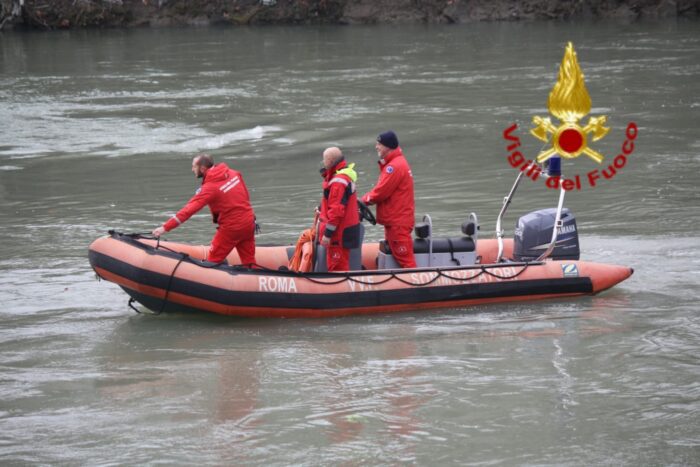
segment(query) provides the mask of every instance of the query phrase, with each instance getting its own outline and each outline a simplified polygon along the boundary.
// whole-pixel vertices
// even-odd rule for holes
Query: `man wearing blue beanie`
[[[379,159],[379,178],[375,186],[361,198],[366,205],[377,204],[376,217],[378,223],[384,225],[385,231],[385,239],[389,246],[391,253],[402,268],[415,268],[416,264],[413,249],[413,240],[411,234],[415,221],[414,187],[411,169],[402,152],[395,132],[390,130],[380,134],[375,145]]]

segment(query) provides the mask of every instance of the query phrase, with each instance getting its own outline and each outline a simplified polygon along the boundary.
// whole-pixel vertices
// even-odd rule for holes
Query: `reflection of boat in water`
[[[392,255],[383,243],[365,243],[354,253],[356,270],[339,273],[324,272],[320,261],[313,273],[290,272],[286,267],[295,248],[286,246],[259,246],[256,250],[256,258],[260,268],[250,269],[237,266],[238,256],[234,251],[227,259],[233,266],[212,264],[203,260],[207,247],[157,241],[139,236],[114,232],[93,242],[89,250],[89,258],[92,266],[100,277],[119,285],[136,301],[155,311],[203,311],[227,315],[250,317],[328,317],[398,311],[468,306],[478,304],[597,294],[628,278],[634,272],[631,268],[579,260],[578,233],[574,216],[563,207],[564,191],[560,196],[558,208],[533,212],[519,219],[514,239],[504,239],[499,225],[520,178],[505,201],[498,219],[496,239],[478,239],[478,222],[473,213],[462,227],[462,235],[452,238],[434,238],[429,215],[416,228],[415,250],[418,269],[396,269]]]

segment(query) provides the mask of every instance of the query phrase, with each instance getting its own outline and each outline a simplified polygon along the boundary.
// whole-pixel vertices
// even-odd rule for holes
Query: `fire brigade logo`
[[[544,179],[546,187],[553,189],[581,190],[586,182],[589,187],[594,188],[600,181],[613,179],[626,165],[634,150],[638,131],[637,123],[629,122],[625,131],[625,139],[618,154],[604,164],[605,156],[590,146],[589,142],[599,141],[609,133],[610,128],[606,127],[607,116],[590,116],[585,124],[580,122],[591,112],[591,99],[584,82],[584,76],[579,65],[573,45],[570,41],[566,47],[559,71],[558,80],[550,92],[548,100],[549,114],[558,119],[558,124],[549,117],[533,116],[534,127],[530,131],[531,135],[545,143],[537,156],[532,160],[528,160],[523,151],[522,143],[516,132],[518,126],[515,122],[503,132],[503,137],[507,141],[508,163],[534,182]],[[565,177],[561,166],[562,159],[570,160],[578,158],[582,153],[597,163],[599,167],[582,174]]]
[[[541,152],[536,159],[539,164],[558,154],[567,159],[577,158],[580,154],[585,154],[598,163],[603,163],[604,156],[588,146],[588,139],[591,135],[594,142],[603,138],[611,130],[605,126],[607,116],[590,117],[588,123],[582,128],[578,122],[591,111],[591,99],[584,83],[584,76],[579,66],[573,45],[570,41],[566,47],[564,56],[560,67],[558,80],[549,95],[548,104],[549,112],[560,120],[559,126],[555,126],[549,117],[543,118],[535,115],[532,122],[537,126],[529,132],[537,138],[546,143],[550,141],[551,134],[552,147]]]

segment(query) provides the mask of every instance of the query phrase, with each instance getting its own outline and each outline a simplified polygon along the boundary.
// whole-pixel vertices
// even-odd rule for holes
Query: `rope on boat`
[[[176,272],[179,267],[183,262],[183,261],[189,257],[189,255],[182,253],[181,256],[173,270],[169,278],[164,298],[160,309],[158,312],[154,312],[155,315],[159,315],[164,311],[170,291],[173,279]]]
[[[287,271],[297,277],[321,285],[336,285],[347,281],[363,285],[382,285],[394,279],[406,285],[417,287],[428,286],[443,277],[456,282],[465,282],[472,281],[485,274],[500,280],[506,280],[515,279],[526,271],[532,263],[526,262],[521,267],[514,275],[501,275],[491,272],[484,264],[480,267],[478,273],[468,277],[456,277],[441,269],[437,268],[426,273],[435,273],[435,277],[425,282],[418,283],[399,277],[410,271],[403,271],[399,273],[393,270],[385,273],[389,276],[379,282],[366,282],[354,277],[350,271],[337,274],[343,274],[336,280],[331,282],[310,277],[305,273],[293,271]],[[154,314],[159,314],[163,311],[170,289],[173,277],[180,264],[190,256],[159,244],[159,238],[157,239],[156,249],[163,249],[182,256],[171,273],[163,304],[160,311]],[[254,263],[249,267],[241,265],[229,266],[232,271],[249,271],[253,269],[277,273],[277,270]],[[110,231],[110,235],[114,233],[136,239],[141,238],[156,239],[152,235],[139,233],[123,234],[118,232]],[[192,263],[205,268],[214,268],[219,266],[224,262],[205,264],[199,261],[192,261]]]
[[[186,254],[182,254],[182,256],[174,268],[169,278],[168,283],[161,307],[157,312],[155,311],[150,314],[156,315],[160,315],[164,311],[170,291],[175,273],[179,267],[182,262],[189,256]],[[127,304],[129,308],[133,309],[137,314],[143,314],[140,310],[133,305],[137,301],[132,297],[130,297]]]
[[[185,253],[181,253],[166,247],[160,245],[160,238],[154,236],[149,233],[121,233],[110,229],[109,234],[113,235],[117,234],[135,239],[145,238],[146,239],[156,239],[156,249],[164,249],[180,255],[181,256],[170,275],[161,307],[156,313],[155,311],[151,314],[159,315],[164,311],[171,288],[174,276],[179,266],[190,256]],[[133,305],[136,301],[132,296],[128,302],[128,306],[136,312],[140,314],[143,313]],[[217,266],[218,264],[213,265]]]
[[[133,297],[130,297],[127,304],[129,308],[133,309],[136,313],[141,314],[141,311],[133,305],[136,301]]]
[[[387,272],[388,277],[379,282],[366,282],[353,277],[350,272],[346,272],[343,277],[334,282],[330,282],[300,275],[299,276],[315,284],[328,285],[335,285],[347,281],[363,285],[382,285],[394,279],[404,284],[414,287],[421,287],[429,285],[437,281],[439,278],[444,277],[453,281],[462,282],[466,282],[471,281],[485,274],[492,277],[502,280],[507,280],[517,278],[531,265],[526,262],[518,272],[510,276],[504,276],[493,273],[483,266],[482,266],[477,274],[467,277],[456,277],[440,269],[436,269],[427,273],[436,273],[434,277],[426,282],[418,283],[402,278],[399,274],[405,274],[409,271],[398,273],[394,271]]]
[[[436,268],[427,273],[436,273],[435,277],[428,281],[421,283],[416,283],[405,279],[399,276],[410,272],[405,270],[398,273],[392,270],[385,273],[389,276],[380,282],[365,282],[353,276],[353,271],[341,272],[337,272],[343,275],[336,280],[331,282],[310,277],[305,273],[294,271],[287,271],[297,277],[321,285],[336,285],[347,281],[363,285],[382,285],[394,279],[404,284],[415,287],[420,287],[430,285],[442,277],[459,282],[466,282],[471,281],[485,274],[500,280],[507,280],[514,279],[523,274],[532,263],[527,262],[521,265],[521,269],[512,275],[501,275],[491,272],[486,266],[482,265],[479,269],[478,273],[469,277],[455,277],[442,269]],[[259,270],[278,273],[279,271],[256,264],[252,264],[250,269],[241,265],[231,266],[232,270],[243,271],[248,271],[254,268]],[[383,274],[379,269],[376,274]],[[425,271],[420,271],[420,273],[426,273]]]

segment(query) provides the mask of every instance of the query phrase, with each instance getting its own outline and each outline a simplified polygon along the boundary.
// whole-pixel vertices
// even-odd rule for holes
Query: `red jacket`
[[[346,248],[356,248],[359,244],[359,217],[355,184],[356,174],[352,168],[354,164],[349,167],[343,159],[326,173],[323,185],[323,197],[321,202],[320,225],[320,236],[327,236],[331,238],[331,244],[335,243]]]
[[[219,163],[210,168],[204,176],[201,186],[185,206],[173,217],[164,224],[165,231],[170,231],[186,221],[206,205],[208,205],[212,214],[214,222],[222,226],[234,229],[240,229],[248,227],[254,228],[254,213],[250,203],[249,194],[240,172],[231,169],[224,163]]]
[[[403,155],[400,146],[379,160],[380,175],[378,181],[371,191],[364,195],[362,199],[366,204],[376,204],[376,217],[379,224],[391,226],[404,226],[413,228],[415,221],[414,187],[411,169]]]

